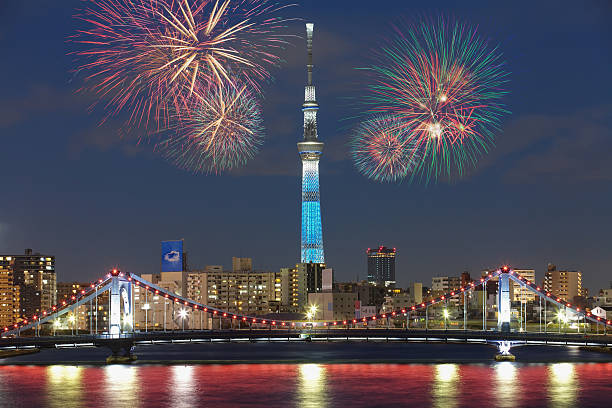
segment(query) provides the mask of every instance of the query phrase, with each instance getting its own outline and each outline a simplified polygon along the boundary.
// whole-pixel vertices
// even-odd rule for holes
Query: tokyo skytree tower
[[[316,117],[318,109],[315,92],[315,87],[312,83],[312,51],[313,23],[306,23],[308,59],[307,71],[309,75],[305,89],[305,100],[303,104],[304,126],[304,134],[303,141],[297,143],[303,169],[302,176],[302,214],[301,237],[301,263],[324,263],[324,254],[321,215],[319,181],[319,159],[322,153],[324,144],[317,139],[317,122]]]

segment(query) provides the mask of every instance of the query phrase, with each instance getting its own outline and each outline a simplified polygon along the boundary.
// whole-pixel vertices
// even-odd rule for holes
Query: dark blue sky
[[[327,145],[321,164],[321,190],[326,258],[340,280],[366,277],[365,248],[382,244],[398,248],[397,278],[402,285],[414,279],[430,285],[432,275],[455,275],[505,263],[534,268],[540,281],[548,262],[584,272],[584,281],[593,293],[611,280],[612,127],[612,24],[612,7],[608,1],[524,1],[504,2],[308,0],[292,13],[315,22],[315,78],[319,103],[319,136]],[[301,135],[305,53],[303,40],[297,40],[284,54],[287,63],[275,71],[275,82],[265,87],[264,115],[268,138],[259,156],[242,171],[224,176],[194,175],[174,167],[151,152],[151,146],[136,146],[118,135],[118,124],[112,121],[99,128],[100,114],[87,112],[90,99],[74,93],[80,83],[68,72],[74,67],[66,38],[77,28],[72,16],[80,0],[1,1],[0,6],[0,135],[1,149],[0,252],[20,252],[28,246],[57,256],[58,280],[90,280],[115,264],[136,274],[159,271],[160,240],[184,238],[193,269],[209,264],[231,264],[231,255],[252,256],[256,267],[274,269],[294,264],[299,258],[300,163],[295,146]],[[460,181],[433,185],[377,184],[359,176],[346,156],[346,118],[352,114],[351,101],[359,95],[359,77],[353,67],[364,66],[370,52],[389,31],[389,24],[400,17],[445,12],[479,26],[480,33],[500,45],[512,73],[508,103],[512,111],[497,139],[497,147]],[[303,35],[303,22],[293,24],[294,33]]]

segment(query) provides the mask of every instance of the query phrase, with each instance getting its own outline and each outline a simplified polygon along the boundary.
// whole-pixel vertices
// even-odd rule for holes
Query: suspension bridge
[[[411,306],[360,318],[326,321],[294,321],[239,314],[202,304],[171,292],[134,274],[124,273],[116,269],[91,284],[88,288],[40,313],[3,328],[0,338],[0,348],[108,347],[115,356],[130,357],[133,346],[141,344],[156,344],[190,342],[243,341],[394,341],[492,343],[498,345],[501,355],[509,355],[510,346],[531,344],[594,346],[611,348],[612,336],[607,336],[612,323],[550,293],[505,266],[482,278],[443,295]],[[89,305],[91,311],[101,295],[108,295],[109,318],[107,331],[100,333],[93,328],[93,313],[90,313],[89,332],[66,335],[43,335],[41,328],[52,326],[63,316],[76,311],[80,306]],[[148,330],[149,322],[145,322],[145,331],[134,329],[134,290],[137,287],[164,300],[163,329]],[[520,302],[520,326],[518,330],[511,329],[512,305],[509,286],[513,281],[521,288],[537,296],[539,320],[535,322],[536,330],[528,331],[526,303]],[[192,315],[199,313],[201,321],[206,318],[219,319],[219,329],[195,330],[183,327],[168,331],[166,321],[176,315],[177,308],[184,316],[189,309]],[[468,296],[478,296],[477,289],[482,293],[482,328],[475,329],[468,324]],[[497,282],[497,323],[492,327],[487,326],[487,282]],[[462,305],[463,322],[456,318],[453,327],[447,324],[447,305],[452,301]],[[444,327],[432,327],[431,308],[444,306]],[[571,316],[576,323],[572,332],[562,331],[561,316]],[[549,314],[556,309],[559,322],[557,331],[548,331]],[[414,316],[421,316],[424,325],[411,326]],[[399,320],[406,323],[400,329],[393,323]]]

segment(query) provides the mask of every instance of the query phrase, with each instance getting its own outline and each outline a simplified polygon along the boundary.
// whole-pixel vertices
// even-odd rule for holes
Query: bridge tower
[[[498,330],[502,332],[510,332],[510,318],[511,314],[510,291],[510,278],[509,274],[510,270],[507,266],[501,267],[501,272],[499,276],[498,289]]]
[[[110,272],[111,276],[110,299],[110,309],[109,334],[113,337],[119,337],[122,332],[130,332],[133,330],[132,323],[132,295],[131,284],[118,269],[114,269]]]

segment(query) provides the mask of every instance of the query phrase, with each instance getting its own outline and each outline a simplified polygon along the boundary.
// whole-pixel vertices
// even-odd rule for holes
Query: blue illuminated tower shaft
[[[318,140],[316,115],[318,110],[315,88],[312,84],[312,49],[313,23],[306,24],[307,34],[308,64],[308,83],[305,89],[305,100],[303,105],[304,123],[304,139],[297,144],[303,168],[302,177],[302,214],[301,237],[301,263],[324,263],[324,256],[321,215],[319,180],[319,161],[324,144]]]

